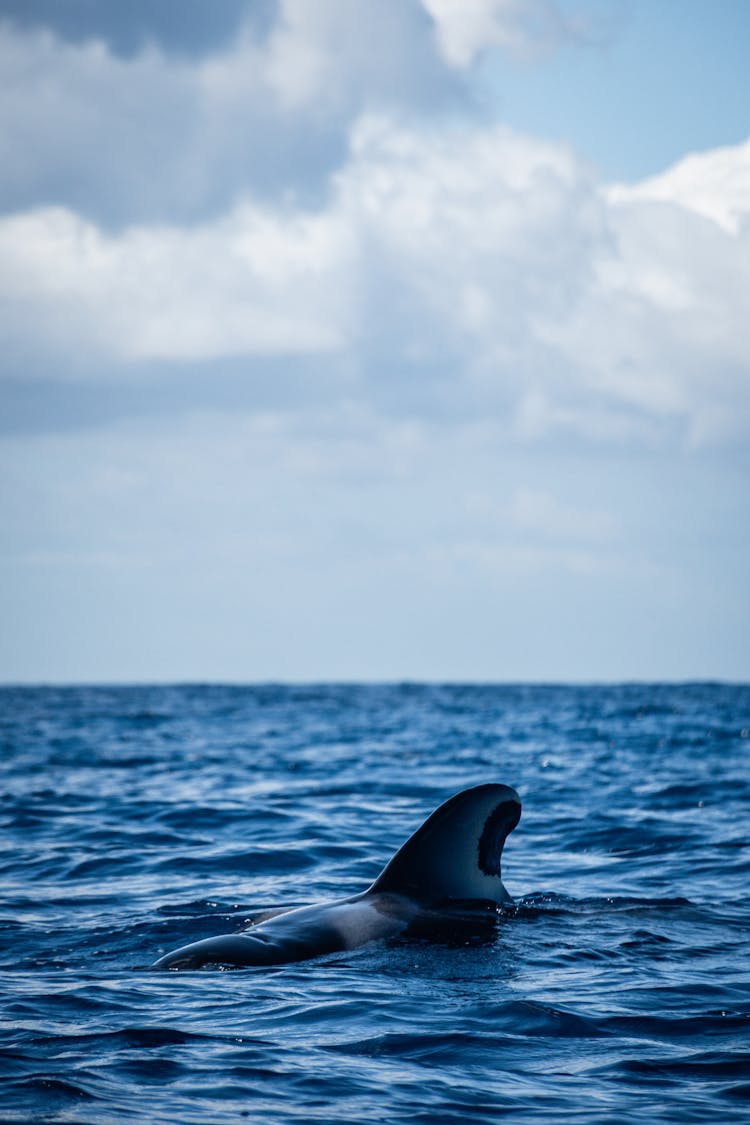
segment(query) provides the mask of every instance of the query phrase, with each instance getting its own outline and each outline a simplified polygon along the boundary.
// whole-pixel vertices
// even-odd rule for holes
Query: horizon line
[[[664,686],[680,687],[715,686],[750,687],[750,680],[739,678],[698,676],[694,677],[656,678],[575,678],[567,679],[549,678],[507,679],[416,677],[376,678],[314,678],[222,679],[202,678],[137,680],[125,679],[102,679],[58,680],[54,679],[0,680],[0,690],[27,688],[148,688],[162,687],[183,688],[246,688],[369,687],[593,687]]]

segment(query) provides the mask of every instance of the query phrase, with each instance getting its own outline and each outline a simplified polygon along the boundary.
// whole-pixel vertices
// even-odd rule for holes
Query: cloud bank
[[[653,180],[626,186],[602,185],[574,152],[494,125],[407,124],[388,115],[364,113],[351,126],[345,158],[331,178],[325,202],[317,207],[269,203],[248,193],[215,219],[188,225],[141,222],[113,232],[66,207],[42,207],[0,217],[0,285],[5,351],[23,371],[54,376],[57,365],[64,379],[117,377],[147,361],[185,362],[261,356],[308,356],[314,369],[322,357],[351,377],[342,381],[342,395],[355,393],[373,404],[397,382],[418,383],[421,410],[450,410],[465,418],[500,414],[529,439],[560,427],[610,439],[681,433],[688,442],[725,441],[747,434],[750,273],[750,144],[693,157]],[[414,409],[413,395],[404,395],[405,410]]]

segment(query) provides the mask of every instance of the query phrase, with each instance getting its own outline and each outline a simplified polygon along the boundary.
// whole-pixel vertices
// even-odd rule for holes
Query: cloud
[[[49,352],[75,350],[86,359],[79,370],[88,371],[93,363],[147,359],[192,360],[236,355],[313,353],[341,347],[342,309],[348,296],[336,282],[347,256],[346,234],[332,217],[274,213],[246,204],[212,225],[187,228],[133,228],[114,236],[64,209],[45,209],[0,220],[0,255],[4,262],[0,287],[5,299],[3,326],[14,355],[34,346],[35,326],[42,322]]]
[[[497,48],[508,50],[517,55],[526,55],[557,46],[564,40],[581,37],[588,28],[591,18],[573,5],[569,15],[561,4],[548,0],[422,0],[424,7],[434,21],[436,38],[442,55],[450,67],[468,68],[481,53]]]
[[[380,105],[434,113],[462,96],[459,85],[424,33],[425,16],[415,0],[362,0],[355,6],[344,0],[318,0],[314,7],[300,0],[280,0],[262,21],[244,17],[228,42],[198,58],[167,53],[160,38],[148,38],[135,55],[113,54],[110,40],[97,35],[62,41],[46,24],[26,29],[0,19],[0,209],[10,211],[31,206],[62,205],[111,228],[144,221],[194,222],[225,212],[241,194],[276,200],[287,195],[307,203],[324,198],[329,177],[345,153],[349,123],[365,106]],[[94,30],[103,22],[89,13]],[[130,28],[140,26],[137,13]]]
[[[20,29],[48,28],[63,40],[77,44],[98,40],[105,43],[112,53],[130,58],[151,44],[156,44],[163,50],[192,55],[212,53],[232,40],[242,22],[252,19],[260,29],[270,16],[273,5],[265,0],[224,0],[219,4],[209,5],[200,0],[181,0],[178,20],[169,5],[155,4],[148,0],[131,0],[126,6],[103,4],[96,0],[67,0],[63,5],[56,0],[3,0],[0,16]]]
[[[663,173],[633,185],[614,185],[609,192],[610,199],[616,203],[652,201],[676,205],[696,215],[704,216],[724,229],[728,234],[736,236],[750,223],[750,138],[743,144],[716,149],[707,153],[697,153],[687,156]]]
[[[330,178],[346,158],[348,132],[359,116],[376,112],[436,121],[448,111],[470,113],[475,105],[471,66],[483,50],[508,50],[570,38],[583,21],[549,0],[470,0],[457,6],[449,0],[320,0],[281,0],[260,4],[188,5],[177,20],[158,5],[128,5],[125,17],[118,7],[79,0],[61,6],[38,0],[29,5],[7,4],[0,18],[0,210],[9,211],[36,206],[64,206],[109,228],[144,222],[198,222],[223,213],[245,194],[267,201],[293,197],[300,205],[319,205],[326,199]]]
[[[566,147],[538,141],[502,127],[408,124],[383,113],[362,115],[351,131],[347,158],[333,180],[325,204],[315,209],[246,198],[215,220],[189,226],[142,224],[111,233],[65,208],[42,209],[0,218],[0,286],[5,299],[2,323],[7,356],[19,358],[66,357],[61,370],[78,374],[150,361],[190,362],[246,356],[328,356],[351,376],[341,393],[395,414],[498,417],[523,441],[565,430],[588,440],[657,441],[678,436],[693,444],[726,440],[747,431],[750,274],[750,200],[741,190],[750,160],[750,144],[701,157],[704,183],[735,183],[719,222],[705,216],[705,192],[696,186],[697,206],[686,205],[685,170],[679,166],[654,184],[608,188]]]
[[[422,372],[454,371],[469,409],[483,408],[494,399],[499,403],[526,381],[532,368],[548,358],[533,322],[574,300],[591,266],[591,246],[601,238],[601,206],[592,181],[570,151],[516,134],[501,126],[427,130],[408,127],[383,117],[362,118],[352,134],[352,160],[338,178],[340,206],[359,233],[370,291],[370,307],[363,317],[379,360],[383,353]]]
[[[693,156],[641,184],[606,185],[571,148],[524,135],[466,110],[457,116],[442,112],[462,87],[455,76],[486,49],[581,33],[584,8],[562,9],[550,2],[364,0],[355,7],[343,0],[281,0],[260,21],[240,20],[231,40],[194,59],[153,46],[116,56],[103,40],[0,25],[0,65],[8,92],[2,110],[4,198],[25,203],[0,217],[0,317],[6,377],[101,381],[185,376],[185,370],[247,360],[247,380],[258,379],[258,360],[305,360],[310,383],[335,375],[329,393],[397,418],[495,419],[515,441],[538,442],[563,434],[576,441],[721,443],[748,432],[750,143]]]

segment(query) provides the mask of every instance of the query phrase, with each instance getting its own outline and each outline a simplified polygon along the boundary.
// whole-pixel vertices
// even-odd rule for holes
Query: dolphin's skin
[[[343,900],[300,908],[278,914],[239,933],[205,939],[166,954],[154,963],[154,969],[197,969],[208,964],[234,967],[279,964],[355,948],[376,939],[395,936],[417,927],[421,930],[448,917],[465,915],[468,909],[511,901],[501,879],[501,855],[506,838],[520,820],[521,804],[517,793],[506,785],[486,784],[462,791],[440,806],[394,855],[372,886],[363,893]]]

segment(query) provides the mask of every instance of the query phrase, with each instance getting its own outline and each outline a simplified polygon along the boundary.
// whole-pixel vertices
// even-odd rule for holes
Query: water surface
[[[252,1121],[338,1123],[578,1122],[747,1122],[750,1117],[750,687],[701,684],[602,687],[480,686],[9,688],[0,690],[0,929],[2,1121],[188,1123]],[[163,952],[201,937],[232,931],[261,910],[353,894],[369,884],[393,852],[436,806],[459,789],[488,781],[513,784],[524,801],[523,819],[506,844],[502,877],[515,901],[490,934],[466,934],[434,942],[403,939],[293,965],[226,972],[154,973],[147,968]]]

